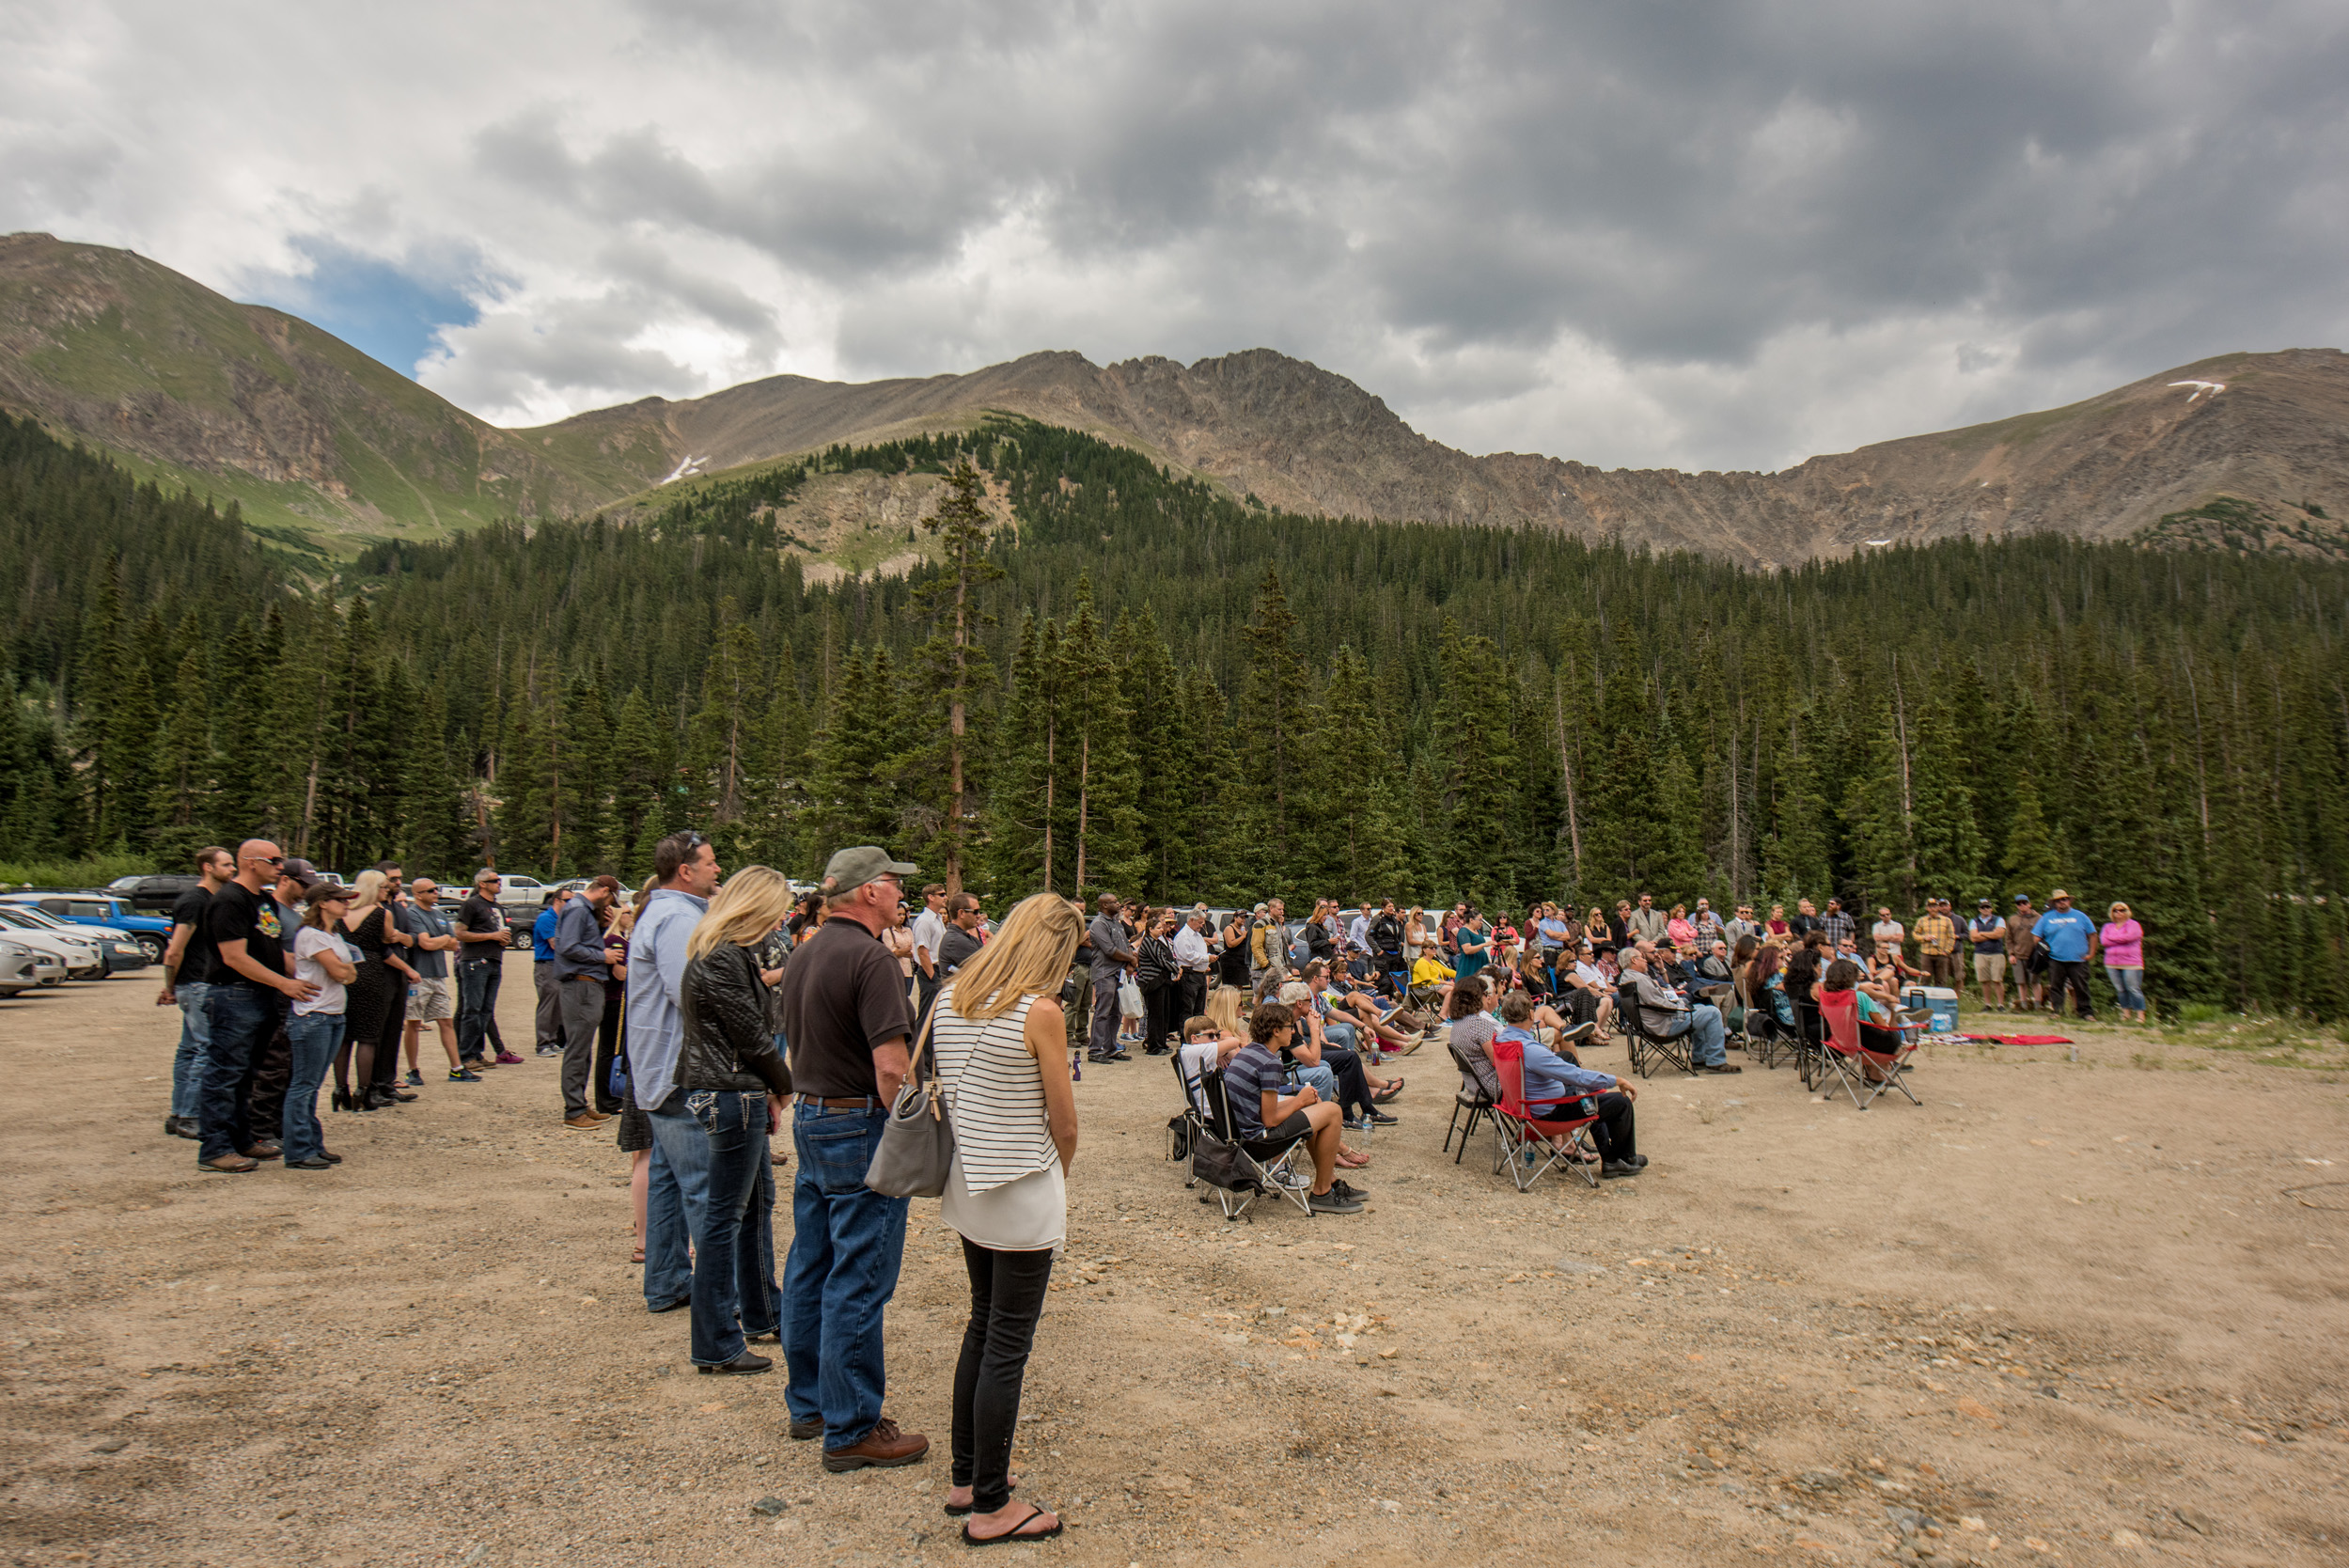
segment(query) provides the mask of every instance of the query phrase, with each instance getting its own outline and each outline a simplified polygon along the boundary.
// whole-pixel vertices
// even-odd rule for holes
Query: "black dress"
[[[388,945],[385,939],[385,924],[390,914],[386,906],[378,905],[355,927],[344,926],[344,933],[360,953],[355,979],[347,989],[345,1039],[369,1046],[377,1041],[395,998],[404,998],[405,980],[387,962]]]

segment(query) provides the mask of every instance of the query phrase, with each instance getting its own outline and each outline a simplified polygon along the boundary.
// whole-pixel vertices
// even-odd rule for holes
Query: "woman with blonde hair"
[[[690,934],[681,996],[683,1030],[678,1074],[686,1108],[707,1137],[710,1152],[703,1224],[696,1241],[690,1304],[691,1357],[702,1373],[741,1374],[766,1372],[773,1360],[749,1352],[747,1340],[781,1332],[781,1293],[775,1275],[773,1228],[775,1187],[767,1148],[791,1090],[791,1073],[776,1049],[759,950],[794,905],[788,879],[768,867],[751,866],[728,878]]]
[[[1065,1174],[1076,1150],[1077,1125],[1058,993],[1085,931],[1083,916],[1066,898],[1039,893],[1014,906],[994,940],[956,972],[938,995],[931,1026],[935,1066],[949,1105],[956,1148],[942,1199],[941,1220],[961,1234],[973,1299],[954,1379],[950,1514],[969,1514],[963,1534],[970,1544],[1058,1536],[1062,1521],[1040,1508],[1011,1501],[1008,1468],[1025,1372],[1053,1262],[1066,1233]]]
[[[1245,993],[1237,987],[1225,984],[1212,993],[1207,1002],[1204,1014],[1222,1034],[1245,1037],[1241,1019],[1241,1009]]]

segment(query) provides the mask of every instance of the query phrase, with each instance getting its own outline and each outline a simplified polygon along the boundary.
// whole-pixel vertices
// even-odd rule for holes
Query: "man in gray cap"
[[[908,1075],[911,1026],[904,979],[883,938],[902,898],[902,879],[919,871],[870,845],[836,852],[821,882],[829,918],[791,957],[777,985],[776,1014],[789,1046],[793,1083],[793,1231],[782,1286],[790,1435],[823,1438],[823,1468],[835,1472],[913,1464],[925,1456],[930,1442],[882,1414],[886,1384],[882,1323],[900,1269],[909,1200],[873,1193],[863,1182],[892,1105]]]

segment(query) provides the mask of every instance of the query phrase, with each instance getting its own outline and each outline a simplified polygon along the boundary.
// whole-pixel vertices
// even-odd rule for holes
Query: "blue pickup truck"
[[[135,909],[129,900],[105,892],[35,891],[0,895],[0,902],[31,906],[69,925],[112,929],[139,949],[146,964],[161,964],[168,944],[172,925],[167,913],[159,915]],[[109,970],[140,967],[137,962],[125,962],[127,955],[109,950]]]

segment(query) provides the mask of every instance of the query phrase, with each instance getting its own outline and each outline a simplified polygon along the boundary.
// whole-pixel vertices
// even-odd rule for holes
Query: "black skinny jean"
[[[1052,1249],[1002,1251],[986,1248],[965,1238],[962,1244],[971,1285],[972,1306],[955,1373],[951,1427],[951,1485],[972,1487],[974,1513],[990,1514],[1010,1501],[1009,1462],[1018,1417],[1025,1371],[1048,1284],[1053,1259]]]
[[[1182,1021],[1179,1015],[1179,991],[1176,983],[1171,981],[1161,985],[1145,985],[1141,987],[1146,1011],[1143,1025],[1145,1047],[1153,1049],[1164,1046],[1169,1034],[1180,1034]]]

